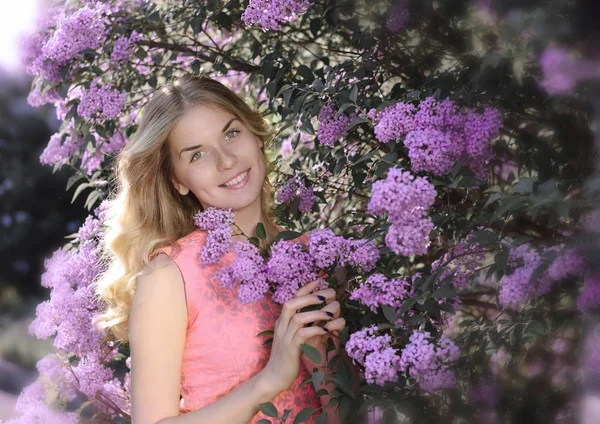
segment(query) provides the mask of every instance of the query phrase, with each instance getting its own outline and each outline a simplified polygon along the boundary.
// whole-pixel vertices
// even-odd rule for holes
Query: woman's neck
[[[267,237],[266,239],[267,243],[273,242],[279,231],[274,225],[270,225],[262,209],[260,199],[257,199],[258,201],[242,210],[236,211],[234,221],[239,228],[234,230],[233,242],[247,239],[243,236],[256,237],[256,227],[257,223],[262,222],[265,228]],[[240,228],[244,235],[239,234]]]

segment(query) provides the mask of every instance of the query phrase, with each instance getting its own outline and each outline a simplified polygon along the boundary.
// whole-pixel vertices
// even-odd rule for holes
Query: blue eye
[[[228,131],[226,135],[229,135],[231,133],[236,133],[236,135],[232,137],[231,137],[227,139],[235,138],[240,131],[239,130],[235,130],[233,129],[229,131],[229,133]]]
[[[190,163],[191,161],[192,163],[195,159],[197,154],[202,153],[201,151],[198,151],[196,152],[192,155]]]

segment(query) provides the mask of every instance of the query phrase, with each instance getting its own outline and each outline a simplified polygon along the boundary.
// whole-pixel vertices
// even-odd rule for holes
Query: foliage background
[[[288,228],[304,231],[326,227],[343,236],[374,240],[382,256],[374,272],[409,280],[412,290],[397,307],[382,302],[373,310],[361,299],[343,298],[349,334],[373,324],[393,336],[392,346],[401,354],[415,331],[429,331],[436,343],[447,333],[461,349],[460,359],[450,364],[457,381],[453,388],[426,393],[419,386],[419,378],[403,371],[382,387],[362,381],[355,392],[348,370],[337,368],[339,415],[350,421],[377,403],[387,423],[401,418],[416,422],[458,422],[484,418],[490,422],[546,422],[577,417],[577,390],[596,381],[599,360],[594,313],[598,305],[598,192],[598,80],[600,60],[595,47],[597,5],[592,1],[451,1],[425,2],[289,1],[299,9],[294,16],[275,15],[279,28],[266,28],[243,13],[250,5],[237,1],[201,0],[177,2],[113,1],[100,4],[86,1],[59,3],[24,47],[24,59],[35,78],[28,101],[33,105],[54,104],[62,124],[41,156],[41,163],[74,170],[66,189],[72,189],[93,214],[67,247],[80,263],[90,263],[89,249],[101,230],[101,209],[96,209],[109,190],[112,179],[111,159],[136,128],[137,114],[152,91],[171,78],[186,72],[214,76],[242,95],[281,130],[273,156],[279,163],[274,178],[282,186],[294,175],[316,198],[307,213],[300,198],[279,204],[277,213]],[[471,156],[459,156],[448,173],[416,168],[416,161],[400,129],[391,140],[381,141],[371,109],[384,114],[387,107],[404,101],[417,107],[430,97],[440,101],[449,98],[464,114],[490,107],[502,113],[502,132],[488,139],[492,154],[487,173],[478,173]],[[114,347],[108,362],[88,363],[94,356],[90,345],[65,343],[59,332],[75,330],[40,308],[32,331],[41,337],[51,337],[50,320],[56,328],[55,346],[62,351],[63,367],[42,367],[41,373],[56,377],[63,368],[73,367],[78,381],[62,378],[49,409],[78,410],[82,417],[128,421],[127,349]],[[426,216],[435,225],[423,254],[398,255],[385,239],[391,227],[386,215],[369,209],[375,181],[384,180],[395,165],[429,179],[437,193]],[[480,247],[485,256],[470,255],[477,266],[468,265],[467,284],[458,284],[456,263],[450,255],[458,248]],[[516,279],[527,266],[516,263],[517,247],[525,243],[539,254],[523,280]],[[507,305],[499,295],[510,283],[521,290],[522,305]],[[369,274],[353,268],[348,275],[353,291],[366,281]],[[46,271],[49,276],[71,259],[58,253]],[[554,275],[550,288],[533,292],[528,289],[548,274]],[[84,297],[89,281],[76,280],[69,290]],[[82,384],[92,368],[104,377]],[[56,290],[58,285],[46,279],[46,287]],[[333,103],[335,114],[323,112]],[[66,380],[71,391],[60,391]]]

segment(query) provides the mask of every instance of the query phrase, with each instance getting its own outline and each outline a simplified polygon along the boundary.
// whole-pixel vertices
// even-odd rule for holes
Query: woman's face
[[[187,111],[176,123],[169,136],[169,154],[174,170],[173,184],[180,194],[185,195],[191,191],[201,203],[203,207],[231,208],[237,211],[259,201],[266,172],[265,160],[261,148],[263,143],[233,114],[220,106],[206,105],[198,105]]]

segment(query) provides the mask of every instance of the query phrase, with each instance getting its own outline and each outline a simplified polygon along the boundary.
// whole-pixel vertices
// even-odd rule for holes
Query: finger
[[[279,319],[279,331],[285,332],[290,324],[290,321],[297,312],[301,308],[312,305],[318,305],[322,303],[326,298],[325,296],[317,295],[304,295],[300,297],[293,298],[285,302],[282,307]]]
[[[292,340],[295,344],[299,345],[306,342],[306,340],[312,337],[317,336],[321,336],[328,333],[323,327],[317,326],[311,327],[303,327],[298,330],[295,334]]]
[[[290,323],[286,330],[285,338],[288,340],[292,340],[298,330],[303,327],[307,324],[312,323],[319,321],[328,321],[333,319],[333,313],[327,311],[317,310],[315,311],[310,311],[301,313],[297,313],[291,318]]]
[[[284,303],[281,311],[280,318],[284,327],[286,329],[292,317],[299,309],[312,305],[317,305],[325,301],[334,299],[336,294],[334,289],[327,289],[313,294],[306,294],[302,296],[293,298]]]
[[[330,334],[339,337],[339,332],[343,330],[346,326],[346,322],[345,319],[340,317],[341,318],[334,319],[326,323],[323,327],[327,329]]]
[[[319,286],[319,284],[317,284],[321,281],[317,279],[310,282],[306,284],[299,289],[297,291],[295,297],[297,297],[305,295],[311,293],[315,288]]]
[[[321,307],[321,311],[331,312],[333,314],[334,318],[336,318],[340,317],[341,311],[340,303],[336,300],[333,300],[328,303],[322,309]]]

